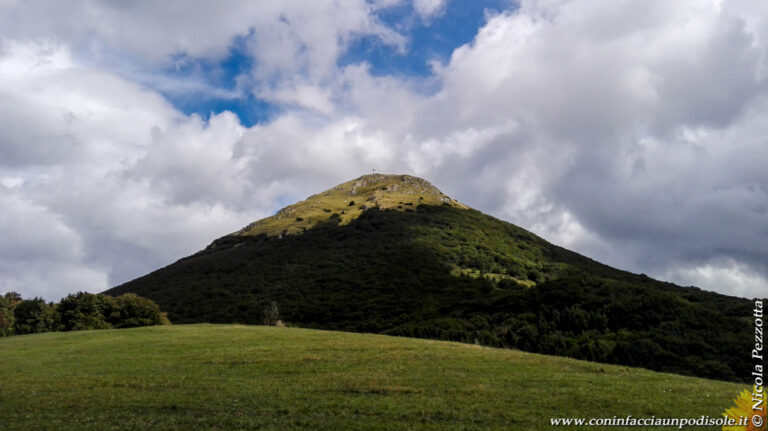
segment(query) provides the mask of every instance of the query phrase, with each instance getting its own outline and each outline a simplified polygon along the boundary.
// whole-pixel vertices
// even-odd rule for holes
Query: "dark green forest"
[[[134,293],[152,299],[177,323],[263,323],[273,303],[279,306],[279,319],[296,326],[450,340],[496,346],[725,380],[746,381],[750,370],[749,362],[751,301],[657,281],[648,277],[617,270],[551,244],[525,230],[479,212],[443,206],[420,205],[403,211],[370,209],[349,224],[340,226],[338,214],[331,214],[328,220],[301,234],[280,237],[254,236],[225,236],[202,251],[145,276],[105,292],[111,295]]]

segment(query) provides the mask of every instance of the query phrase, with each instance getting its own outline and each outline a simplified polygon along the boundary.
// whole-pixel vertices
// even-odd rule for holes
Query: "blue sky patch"
[[[253,63],[245,48],[245,37],[238,37],[234,42],[227,57],[218,61],[189,57],[182,55],[176,58],[172,66],[163,70],[164,75],[182,82],[188,80],[199,85],[197,91],[178,91],[160,86],[155,88],[178,109],[186,114],[197,114],[207,120],[211,115],[230,110],[239,117],[242,124],[247,127],[270,120],[280,110],[276,106],[254,97],[249,88],[239,85],[238,81],[249,76]]]
[[[451,53],[457,48],[473,40],[478,31],[486,22],[485,15],[486,11],[499,12],[510,8],[509,0],[466,1],[449,1],[443,14],[432,18],[428,23],[424,23],[409,3],[380,11],[378,16],[385,24],[408,37],[409,42],[406,54],[398,53],[395,48],[383,44],[374,37],[364,37],[354,42],[338,62],[340,66],[364,62],[370,63],[371,73],[378,76],[389,75],[405,75],[425,78],[431,74],[430,61],[437,61],[444,64],[450,59]]]

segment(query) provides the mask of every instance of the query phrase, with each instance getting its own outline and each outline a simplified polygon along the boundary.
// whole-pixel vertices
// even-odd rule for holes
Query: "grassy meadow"
[[[341,429],[489,429],[548,430],[550,417],[651,417],[720,417],[744,385],[459,343],[340,332],[258,326],[200,324],[42,334],[0,338],[0,428],[7,430],[134,430]]]

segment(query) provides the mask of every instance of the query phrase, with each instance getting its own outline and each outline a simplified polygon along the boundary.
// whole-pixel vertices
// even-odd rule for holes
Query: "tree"
[[[68,331],[74,330],[105,329],[112,328],[110,321],[114,321],[119,310],[116,301],[113,297],[82,292],[69,295],[60,301],[58,311],[63,330]]]
[[[1,296],[0,297],[0,336],[8,336],[13,334],[15,321],[15,316],[14,309],[22,299],[20,294],[16,292],[8,292]]]
[[[17,334],[27,334],[54,331],[56,330],[56,316],[55,307],[51,304],[46,303],[42,298],[33,298],[35,299],[23,300],[19,302],[14,311],[15,322],[13,331]]]
[[[167,317],[152,300],[133,294],[126,294],[116,298],[107,295],[82,292],[68,295],[57,304],[47,303],[41,298],[23,300],[18,293],[10,292],[0,297],[0,336],[7,336],[15,334],[27,334],[52,331],[66,331],[133,327],[170,324]]]
[[[276,325],[279,319],[279,306],[277,301],[272,301],[270,305],[266,306],[264,309],[264,325]]]

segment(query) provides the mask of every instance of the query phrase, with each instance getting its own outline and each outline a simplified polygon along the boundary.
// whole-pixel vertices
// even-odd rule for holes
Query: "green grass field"
[[[550,429],[549,417],[653,417],[719,417],[745,386],[728,383],[465,344],[373,335],[275,327],[207,324],[41,334],[0,339],[0,430],[210,429],[329,429],[498,429],[525,430]]]

